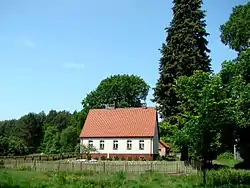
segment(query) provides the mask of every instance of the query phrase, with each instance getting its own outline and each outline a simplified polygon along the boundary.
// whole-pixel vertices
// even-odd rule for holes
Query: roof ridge
[[[115,108],[110,111],[114,110],[118,110],[131,109],[145,109],[143,110],[148,109],[156,109],[156,107],[128,107],[124,108]],[[101,108],[93,108],[91,109],[89,110],[109,110],[111,109]]]

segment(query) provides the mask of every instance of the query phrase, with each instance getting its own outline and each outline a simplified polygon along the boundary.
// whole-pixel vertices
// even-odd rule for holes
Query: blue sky
[[[83,0],[21,0],[9,0],[0,2],[0,92],[0,120],[6,119],[17,118],[29,112],[39,112],[43,110],[47,113],[51,109],[72,111],[82,109],[81,102],[88,92],[94,89],[102,79],[114,74],[135,74],[140,76],[153,88],[158,78],[158,70],[160,54],[158,50],[166,36],[164,29],[170,23],[172,16],[172,4],[170,0],[159,0],[155,1],[149,0],[93,0],[89,1]],[[219,26],[227,21],[233,6],[247,2],[247,0],[204,0],[203,8],[207,11],[207,29],[210,34],[208,38],[211,51],[212,67],[217,73],[220,69],[221,61],[234,58],[236,54],[221,43],[219,37]],[[148,105],[155,105],[149,101],[152,96],[152,89],[148,95]]]

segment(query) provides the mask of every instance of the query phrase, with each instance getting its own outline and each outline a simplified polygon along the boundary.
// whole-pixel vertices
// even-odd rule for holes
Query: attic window
[[[113,149],[116,150],[118,149],[118,142],[119,141],[115,140],[113,142]]]
[[[139,148],[140,150],[144,150],[144,140],[140,140],[139,143]]]

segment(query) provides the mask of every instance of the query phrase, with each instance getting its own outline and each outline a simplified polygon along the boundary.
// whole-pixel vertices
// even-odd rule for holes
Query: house
[[[159,143],[159,147],[158,152],[159,150],[159,156],[165,156],[169,153],[169,149],[170,149],[168,145],[162,140],[160,138]]]
[[[143,157],[147,159],[153,158],[158,155],[159,134],[158,127],[158,121],[156,109],[152,107],[124,108],[119,108],[110,107],[103,109],[91,109],[89,112],[82,130],[80,134],[80,144],[88,145],[94,147],[99,151],[95,152],[92,152],[92,158],[104,156],[108,158],[112,158],[116,156],[120,158],[135,157]]]

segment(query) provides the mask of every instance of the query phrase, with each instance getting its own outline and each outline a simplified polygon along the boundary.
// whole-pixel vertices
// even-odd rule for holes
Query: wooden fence
[[[84,158],[86,157],[85,154],[67,153],[64,153],[60,154],[53,154],[45,155],[47,154],[40,155],[42,154],[32,155],[15,156],[0,156],[0,160],[12,159],[19,160],[40,160],[47,161],[56,160],[60,160],[70,158],[76,158],[81,159],[79,158]]]
[[[8,160],[2,160],[2,167],[7,168],[28,170],[45,172],[49,171],[58,172],[81,172],[85,171],[102,172],[109,173],[121,171],[141,173],[142,172],[153,171],[161,173],[177,174],[186,173],[196,173],[198,169],[189,164],[186,164],[182,161],[104,161],[88,162],[90,161],[84,162],[75,160],[69,161],[62,160],[56,161],[22,160],[14,160],[10,159]]]

